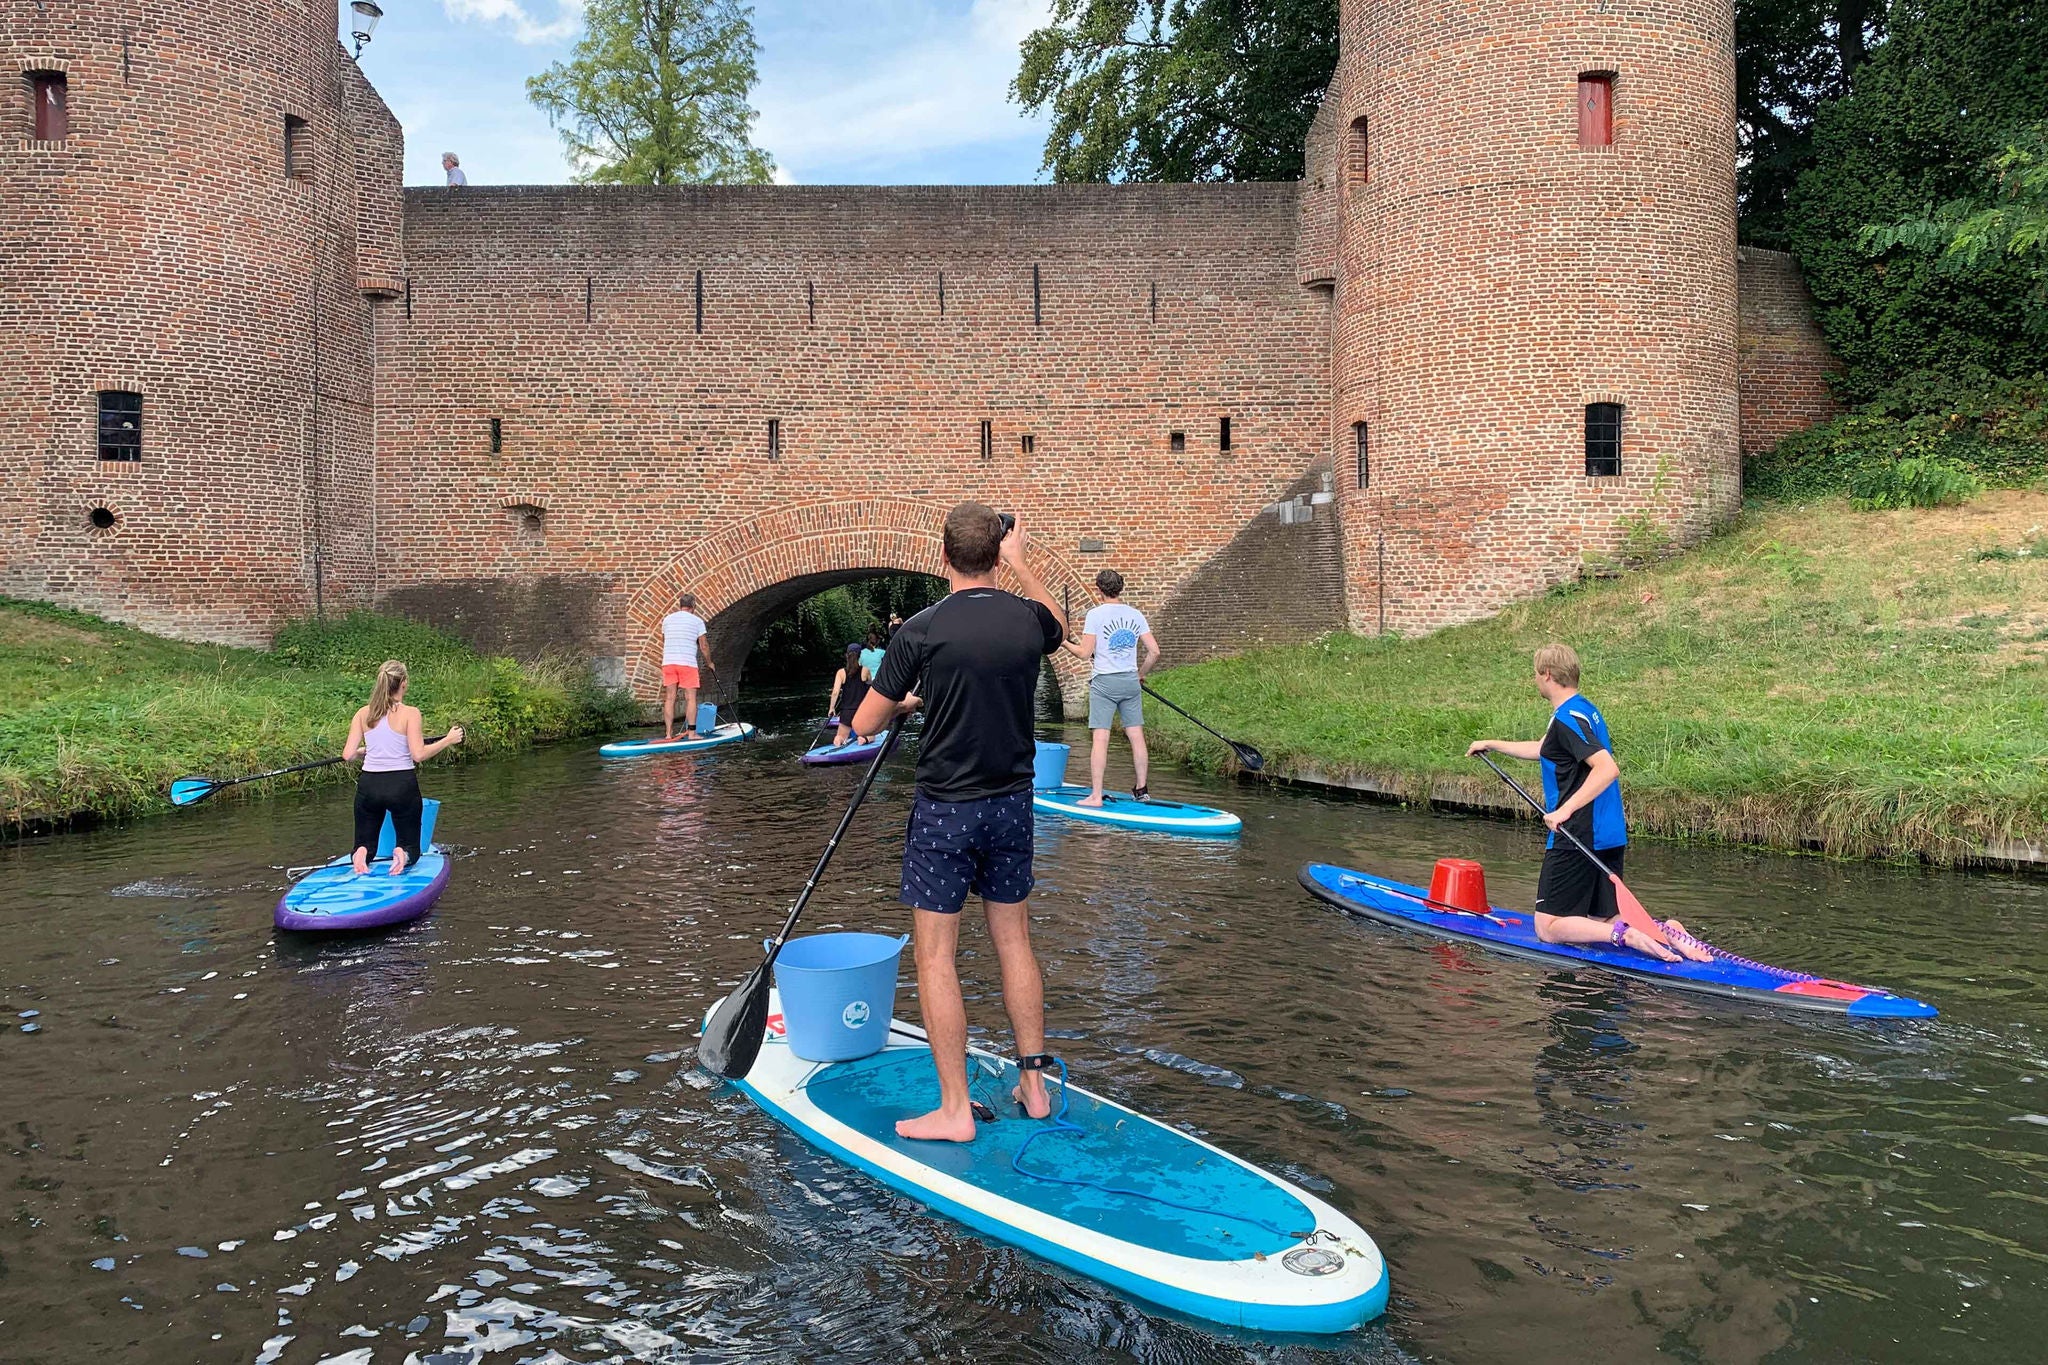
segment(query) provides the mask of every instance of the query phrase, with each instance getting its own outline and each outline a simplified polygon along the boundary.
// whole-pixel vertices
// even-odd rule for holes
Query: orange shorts
[[[665,686],[678,686],[688,689],[697,689],[700,685],[700,677],[698,668],[694,666],[665,664],[662,669],[662,681]]]

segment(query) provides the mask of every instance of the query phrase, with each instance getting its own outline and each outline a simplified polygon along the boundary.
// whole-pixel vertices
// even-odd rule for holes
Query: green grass
[[[1940,864],[1966,863],[2003,840],[2048,841],[2048,556],[2032,554],[2048,521],[2048,495],[2002,490],[1955,508],[1867,513],[1834,499],[1806,506],[1753,505],[1733,527],[1688,554],[1619,578],[1573,585],[1488,620],[1414,640],[1341,636],[1171,671],[1158,680],[1161,691],[1226,733],[1257,745],[1281,774],[1310,770],[1368,780],[1417,803],[1514,800],[1484,766],[1462,754],[1474,737],[1535,738],[1547,719],[1531,680],[1530,654],[1550,639],[1573,644],[1585,665],[1584,689],[1610,719],[1633,828],[1654,833],[1868,857],[1921,857]],[[1166,750],[1222,766],[1224,750],[1164,712],[1153,718]]]
[[[0,825],[35,826],[168,810],[164,794],[172,778],[188,774],[228,777],[339,754],[353,711],[365,701],[377,666],[386,657],[402,658],[412,671],[408,700],[421,708],[429,734],[461,722],[466,742],[434,761],[464,761],[569,736],[619,728],[635,715],[628,698],[595,688],[583,666],[565,661],[525,665],[477,653],[432,628],[367,614],[319,625],[308,622],[287,627],[269,652],[181,643],[65,610],[0,598],[0,686],[10,703],[0,711]],[[347,780],[353,768],[340,766],[229,791],[214,800],[275,790],[283,784]]]

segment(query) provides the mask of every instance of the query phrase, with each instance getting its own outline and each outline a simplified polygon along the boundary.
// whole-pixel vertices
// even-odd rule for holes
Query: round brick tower
[[[1604,0],[1345,0],[1335,100],[1339,230],[1333,348],[1333,412],[1353,628],[1416,632],[1475,618],[1575,574],[1585,553],[1611,553],[1641,525],[1681,539],[1697,535],[1739,505],[1733,18],[1731,0],[1663,0],[1624,11]]]
[[[0,591],[62,603],[179,636],[259,642],[285,617],[367,601],[372,586],[370,490],[372,303],[398,289],[399,135],[395,122],[336,42],[337,4],[249,4],[199,0],[171,9],[120,0],[13,8],[0,37],[0,327],[8,337],[0,367],[0,444],[8,464],[0,488]]]

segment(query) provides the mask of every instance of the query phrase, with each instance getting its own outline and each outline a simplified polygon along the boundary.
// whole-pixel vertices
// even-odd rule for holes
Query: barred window
[[[123,391],[101,391],[99,395],[98,450],[100,460],[138,462],[141,458],[142,424],[142,396],[138,393]]]
[[[1587,477],[1608,477],[1621,475],[1622,470],[1622,454],[1621,439],[1624,408],[1620,403],[1589,403],[1585,408],[1585,463]]]
[[[1356,456],[1356,486],[1360,489],[1368,489],[1370,480],[1369,444],[1367,423],[1361,421],[1354,423],[1354,432]]]

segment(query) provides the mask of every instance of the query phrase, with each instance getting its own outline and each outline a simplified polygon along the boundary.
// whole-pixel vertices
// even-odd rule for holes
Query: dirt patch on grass
[[[45,650],[56,654],[73,656],[112,648],[113,642],[105,636],[88,629],[24,612],[0,611],[0,640],[13,647]]]

